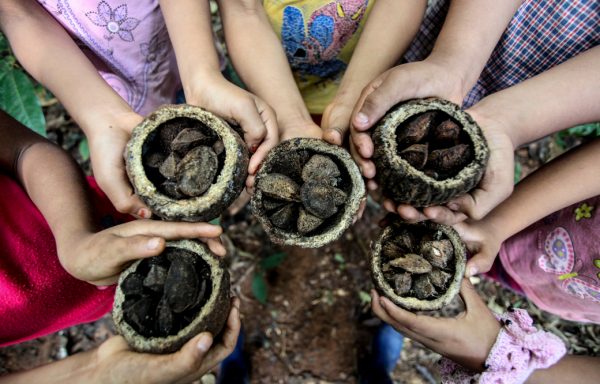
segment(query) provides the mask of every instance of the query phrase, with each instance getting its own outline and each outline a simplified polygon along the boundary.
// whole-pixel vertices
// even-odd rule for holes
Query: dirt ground
[[[357,383],[357,361],[369,352],[370,338],[380,322],[370,312],[368,295],[371,285],[367,264],[370,242],[379,230],[377,223],[384,214],[378,203],[370,198],[363,218],[337,241],[326,247],[315,250],[276,247],[269,242],[257,221],[244,208],[234,216],[226,215],[220,219],[225,231],[224,241],[228,249],[228,262],[232,277],[232,292],[241,299],[246,352],[252,365],[251,383]],[[108,315],[95,323],[80,325],[25,343],[0,349],[0,375],[27,369],[96,347],[116,332]],[[476,287],[493,310],[501,311],[511,305],[529,309],[538,323],[563,338],[573,353],[600,355],[600,326],[572,323],[541,311],[524,298],[485,279],[475,279]],[[436,366],[439,355],[406,338],[400,361],[392,375],[397,383],[435,383],[440,381]],[[80,147],[84,137],[57,103],[46,108],[49,138],[73,154],[87,173],[90,169],[89,162]],[[518,172],[522,178],[545,161],[562,151],[550,137],[517,151],[515,157],[519,164]],[[461,308],[460,299],[440,311],[439,316],[454,316]],[[208,375],[201,382],[206,383],[214,382],[214,376]],[[576,144],[579,139],[572,139],[570,144]]]

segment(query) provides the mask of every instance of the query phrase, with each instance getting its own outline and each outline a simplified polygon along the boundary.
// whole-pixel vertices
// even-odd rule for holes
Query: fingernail
[[[198,341],[197,346],[198,350],[202,352],[203,353],[207,351],[210,347],[212,342],[212,338],[208,335],[207,336],[206,334],[201,336],[200,340]]]
[[[156,237],[151,239],[147,242],[147,246],[146,244],[148,250],[154,250],[158,248],[160,244],[161,240],[161,238]]]
[[[469,277],[476,275],[478,272],[478,268],[475,266],[471,266],[469,269]]]
[[[254,144],[256,145],[252,145],[250,150],[251,150],[252,153],[256,152],[257,148],[258,150],[258,145]]]
[[[361,124],[365,124],[368,123],[368,116],[365,114],[361,112],[359,112],[356,116],[356,121]]]
[[[460,210],[459,209],[459,205],[455,203],[450,203],[446,206],[448,206],[448,208],[454,211]]]

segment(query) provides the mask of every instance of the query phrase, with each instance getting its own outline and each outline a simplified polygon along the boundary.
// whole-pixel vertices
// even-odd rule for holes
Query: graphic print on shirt
[[[562,227],[556,227],[546,238],[544,248],[545,253],[538,258],[538,266],[546,272],[558,275],[557,278],[562,282],[559,286],[562,290],[581,299],[590,299],[596,302],[600,302],[600,287],[597,283],[595,278],[584,275],[580,275],[574,268],[577,261],[572,241],[570,236],[566,229]],[[595,259],[594,263],[596,267],[600,268],[600,261]]]
[[[91,22],[98,26],[106,28],[107,34],[104,35],[104,39],[111,40],[116,33],[123,41],[130,42],[134,41],[133,31],[141,21],[132,17],[128,17],[127,4],[121,4],[113,9],[105,1],[101,1],[97,7],[97,11],[90,11],[85,14]]]
[[[340,52],[352,37],[358,28],[367,8],[368,0],[337,0],[323,6],[312,13],[306,23],[302,12],[299,8],[292,6],[285,7],[283,14],[283,21],[281,33],[282,42],[288,60],[293,70],[306,75],[314,75],[323,78],[333,75],[345,69],[347,64],[337,58]]]

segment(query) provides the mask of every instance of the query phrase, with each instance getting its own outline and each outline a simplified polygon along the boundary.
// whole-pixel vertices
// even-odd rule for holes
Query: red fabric
[[[111,309],[114,295],[114,285],[102,290],[91,284],[75,279],[64,270],[58,260],[54,239],[45,219],[20,185],[6,175],[0,174],[0,217],[2,221],[0,231],[0,347],[39,337],[77,324],[97,320]],[[115,211],[106,197],[99,189],[93,178],[89,178],[88,182],[93,192],[93,202],[99,218],[105,224],[115,224],[116,220],[125,221],[129,219]]]

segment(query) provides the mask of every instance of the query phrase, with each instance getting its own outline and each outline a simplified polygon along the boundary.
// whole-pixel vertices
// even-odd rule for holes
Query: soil
[[[345,232],[341,239],[324,248],[314,250],[276,247],[270,243],[258,222],[244,209],[236,215],[223,217],[220,223],[226,227],[224,241],[228,249],[228,260],[234,294],[241,298],[246,352],[252,364],[251,383],[357,383],[357,360],[368,352],[371,335],[380,323],[371,313],[367,294],[372,287],[367,262],[370,242],[379,230],[377,224],[384,214],[376,199],[369,198],[363,219]],[[73,327],[48,336],[0,349],[0,375],[28,369],[93,348],[116,333],[109,315],[98,321]],[[571,353],[600,356],[600,326],[566,321],[542,311],[524,298],[485,279],[475,278],[474,284],[491,309],[501,311],[511,306],[528,309],[535,321],[556,334],[566,342]],[[406,338],[400,361],[392,375],[396,383],[439,383],[436,362],[440,356]],[[75,156],[88,174],[90,162],[78,151],[83,136],[59,104],[46,107],[49,137]],[[561,151],[553,138],[547,138],[518,150],[515,155],[521,178]],[[253,285],[263,273],[267,284],[267,295],[264,305],[254,296]],[[458,298],[436,313],[440,316],[454,316],[463,308]],[[279,265],[267,269],[260,263],[278,252],[287,254]],[[201,382],[214,382],[214,377],[206,375]],[[580,139],[570,138],[576,145]]]

